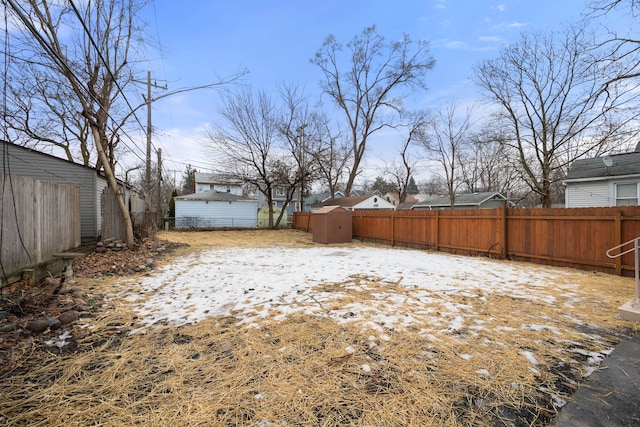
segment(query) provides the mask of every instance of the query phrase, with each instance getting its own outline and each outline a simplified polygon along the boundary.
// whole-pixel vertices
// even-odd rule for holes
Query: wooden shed
[[[311,215],[313,241],[320,243],[350,243],[352,240],[352,224],[351,213],[347,210],[339,206],[326,206],[313,211]]]

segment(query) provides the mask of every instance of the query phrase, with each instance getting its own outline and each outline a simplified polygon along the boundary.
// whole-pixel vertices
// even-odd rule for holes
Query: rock
[[[80,312],[87,312],[91,311],[91,307],[89,305],[85,304],[76,304],[72,309],[72,310]]]
[[[30,323],[27,327],[28,330],[35,333],[40,333],[44,331],[49,328],[49,323],[48,319],[37,319]]]
[[[152,258],[149,258],[145,260],[145,262],[146,266],[150,267],[153,266],[154,262]]]
[[[0,326],[0,333],[4,333],[11,332],[14,330],[15,330],[15,324],[11,323],[7,323],[5,324]]]
[[[11,314],[8,311],[0,310],[0,320],[2,320],[8,317]]]
[[[56,330],[60,328],[61,326],[61,322],[59,319],[51,317],[46,318],[49,324],[49,328],[52,330]]]
[[[95,252],[98,253],[104,253],[108,252],[108,250],[107,248],[103,246],[98,246],[100,247],[96,247]]]
[[[81,298],[85,298],[87,295],[88,294],[84,291],[80,289],[74,289],[72,293],[73,298],[74,297]]]
[[[58,319],[62,325],[64,325],[69,324],[78,320],[79,316],[79,315],[78,311],[74,310],[70,310],[61,314],[58,318]]]
[[[95,245],[98,247],[100,247],[104,246],[104,243],[103,242],[99,242]]]

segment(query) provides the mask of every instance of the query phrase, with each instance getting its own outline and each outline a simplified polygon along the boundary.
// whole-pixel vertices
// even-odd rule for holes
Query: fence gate
[[[119,208],[115,193],[111,188],[107,187],[103,191],[101,197],[101,235],[103,240],[111,238],[118,240],[126,240],[126,230],[124,220]]]

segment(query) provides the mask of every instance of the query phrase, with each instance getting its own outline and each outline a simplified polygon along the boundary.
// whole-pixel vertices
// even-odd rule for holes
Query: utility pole
[[[145,194],[145,203],[147,210],[150,210],[151,204],[150,196],[151,194],[151,162],[152,140],[152,103],[153,101],[151,93],[151,89],[152,87],[160,89],[167,90],[167,86],[161,86],[155,83],[152,84],[151,79],[151,71],[147,71],[147,78],[146,82],[135,80],[132,81],[139,83],[147,84],[147,92],[146,97],[143,93],[143,97],[147,106],[147,118],[146,141],[146,157],[145,180],[144,190]]]

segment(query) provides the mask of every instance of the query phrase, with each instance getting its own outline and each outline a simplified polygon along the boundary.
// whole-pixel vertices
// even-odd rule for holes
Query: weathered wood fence
[[[632,276],[634,272],[634,259],[632,253],[613,260],[605,256],[608,249],[640,236],[640,207],[627,207],[564,209],[499,209],[411,211],[407,210],[389,211],[361,210],[352,212],[353,238],[386,244],[455,253],[484,255],[502,259],[507,259],[605,272],[620,275]],[[310,213],[296,213],[293,222],[294,228],[311,231]]]
[[[50,260],[54,253],[66,251],[79,246],[81,242],[80,227],[80,187],[32,179],[20,176],[0,174],[0,257],[3,280],[24,268]]]
[[[126,229],[125,222],[119,207],[115,193],[111,188],[106,187],[101,194],[101,216],[102,220],[101,227],[101,235],[103,240],[110,239],[126,241]],[[157,215],[155,211],[144,211],[145,202],[132,196],[131,205],[131,210],[129,213],[136,236],[143,237],[154,234],[157,230]]]

